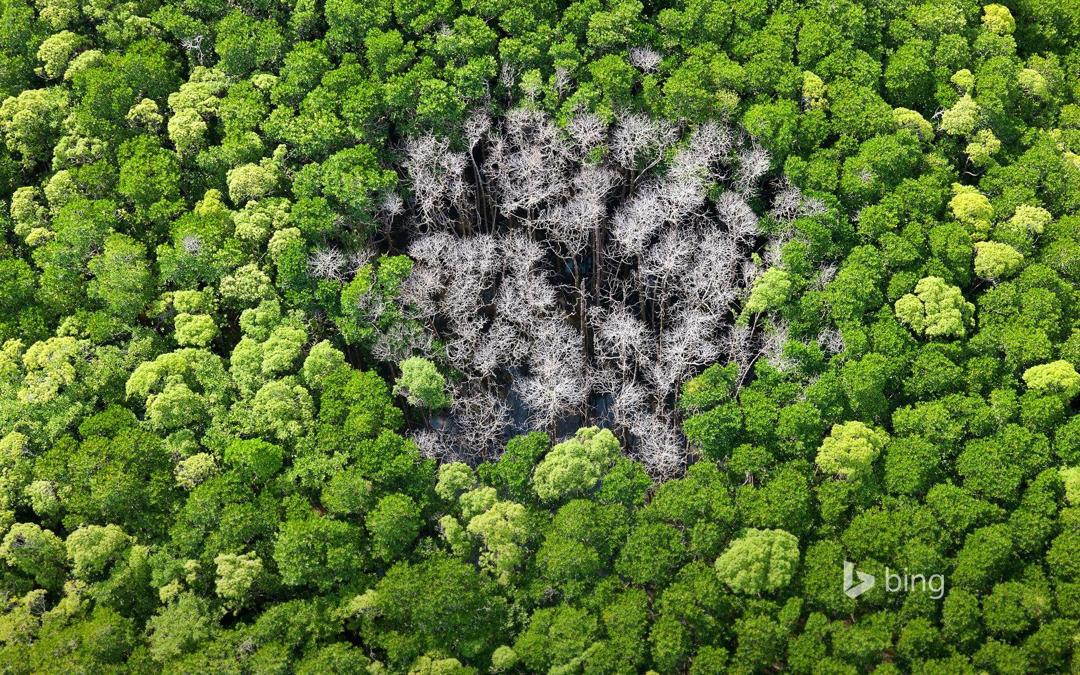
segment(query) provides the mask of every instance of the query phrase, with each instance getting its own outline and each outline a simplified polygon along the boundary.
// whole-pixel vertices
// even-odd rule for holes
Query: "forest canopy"
[[[664,0],[366,0],[0,0],[0,671],[7,673],[914,673],[1065,673],[1080,670],[1080,295],[1080,7],[1044,1]]]

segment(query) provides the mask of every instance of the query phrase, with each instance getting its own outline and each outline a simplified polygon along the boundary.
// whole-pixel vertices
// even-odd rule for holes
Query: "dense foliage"
[[[1080,390],[1080,9],[1070,2],[687,0],[431,0],[0,0],[0,670],[7,672],[449,673],[534,672],[1058,673],[1080,669],[1080,424],[1073,403]],[[529,289],[551,284],[544,312],[498,304],[494,289],[520,294],[527,260],[544,260]],[[660,441],[608,409],[620,387],[636,388]],[[887,571],[944,576],[943,591],[887,589]],[[845,560],[879,583],[855,599],[843,592]],[[604,316],[629,313],[618,349],[602,346]],[[693,311],[708,314],[707,331],[672,327]],[[489,424],[517,399],[525,414]]]

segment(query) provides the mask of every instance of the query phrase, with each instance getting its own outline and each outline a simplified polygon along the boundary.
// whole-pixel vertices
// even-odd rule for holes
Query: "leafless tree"
[[[504,441],[504,432],[509,426],[509,410],[504,398],[500,397],[494,390],[466,385],[457,388],[454,392],[449,428],[454,458],[473,462],[491,457],[491,448],[502,445]]]
[[[646,47],[634,47],[629,50],[629,60],[632,65],[646,73],[654,71],[662,60],[661,55],[653,49]]]
[[[403,165],[409,176],[414,196],[414,208],[419,224],[427,230],[434,226],[445,226],[461,208],[471,191],[464,178],[464,172],[468,162],[464,153],[451,151],[449,141],[427,134],[406,142]]]
[[[845,345],[842,335],[838,329],[831,328],[823,331],[818,337],[818,343],[827,354],[837,354],[845,350]]]
[[[572,83],[573,79],[569,70],[558,65],[555,70],[554,84],[555,90],[562,96]]]
[[[453,444],[444,431],[427,428],[422,428],[412,432],[409,437],[415,443],[423,457],[446,462],[457,460]]]
[[[382,361],[396,363],[416,353],[430,353],[432,346],[432,334],[426,331],[419,330],[414,325],[403,322],[394,322],[389,328],[379,333],[372,347],[372,355]]]
[[[835,277],[838,270],[835,265],[826,265],[820,269],[814,280],[813,288],[816,290],[823,290]]]
[[[825,205],[820,199],[805,196],[799,188],[791,183],[786,176],[774,182],[774,190],[775,194],[769,214],[778,221],[787,224],[799,217],[821,215],[825,210]]]
[[[633,456],[644,464],[647,470],[658,479],[672,478],[682,473],[687,466],[687,443],[669,421],[656,415],[643,423],[635,436],[637,440],[632,452]]]
[[[753,358],[752,330],[747,326],[742,324],[736,324],[731,326],[725,336],[724,347],[729,361],[738,364],[740,368],[740,377],[749,369]]]
[[[520,67],[508,60],[503,60],[501,65],[499,79],[500,84],[509,89],[516,83],[520,71]]]
[[[402,143],[402,164],[412,196],[405,206],[385,209],[405,221],[414,268],[397,295],[398,309],[411,328],[380,334],[376,351],[387,358],[409,351],[438,359],[455,371],[452,409],[415,439],[427,456],[473,461],[497,455],[508,435],[535,428],[558,434],[581,422],[610,425],[655,477],[677,475],[691,459],[675,403],[682,383],[717,360],[738,363],[742,380],[760,357],[782,366],[787,327],[736,324],[737,308],[765,264],[776,261],[781,245],[795,229],[772,241],[763,235],[751,201],[757,200],[772,159],[743,132],[718,124],[702,124],[690,130],[642,115],[620,114],[612,125],[591,114],[579,114],[562,127],[537,110],[517,109],[495,121],[483,111],[472,114],[464,124],[461,147],[427,134]],[[783,224],[824,208],[784,181],[772,185],[771,217]],[[654,68],[660,56],[648,50],[636,50],[633,57],[642,69]]]
[[[614,161],[624,169],[644,171],[650,169],[659,163],[665,150],[678,140],[678,130],[676,126],[664,120],[656,119],[644,114],[628,114],[620,117],[615,126],[611,139],[611,150]]]
[[[199,254],[202,249],[202,241],[200,237],[196,235],[188,235],[183,237],[181,244],[184,251],[188,254],[194,256]]]
[[[573,183],[572,194],[568,199],[545,210],[539,219],[539,223],[548,230],[550,242],[561,244],[560,250],[569,258],[577,257],[585,248],[594,230],[606,216],[606,196],[615,185],[616,177],[611,171],[593,166],[583,166],[575,177]]]
[[[195,34],[181,39],[180,43],[182,48],[187,52],[194,53],[197,61],[202,66],[205,62],[205,55],[203,47],[204,35],[200,34]]]
[[[761,178],[769,171],[771,159],[767,151],[755,143],[751,145],[740,153],[737,169],[735,173],[735,187],[743,195],[755,194]]]
[[[788,341],[789,331],[787,324],[782,322],[777,322],[768,330],[764,332],[764,340],[761,348],[763,354],[770,365],[783,372],[792,369],[795,365],[783,351]]]
[[[394,218],[404,213],[405,207],[403,199],[396,192],[387,191],[380,197],[376,213],[377,218],[385,225],[391,223]]]
[[[518,273],[527,274],[542,265],[545,258],[545,249],[540,243],[519,231],[511,231],[501,236],[498,242],[500,248],[499,252],[507,269]]]
[[[758,217],[747,202],[741,195],[734,192],[729,191],[722,194],[716,203],[716,207],[718,215],[734,238],[742,242],[751,242],[759,235]]]
[[[591,113],[584,113],[575,116],[568,124],[566,130],[571,140],[579,150],[579,156],[583,157],[603,143],[607,137],[608,127],[599,116]]]
[[[612,420],[617,427],[634,433],[644,430],[651,418],[650,396],[645,384],[632,380],[625,382],[605,393],[609,394],[611,399],[610,411]]]
[[[485,110],[474,110],[466,120],[463,129],[463,135],[467,142],[470,150],[476,147],[486,135],[491,127],[491,119]]]
[[[347,258],[337,247],[329,247],[314,252],[308,259],[308,271],[311,276],[318,279],[335,280],[343,280],[346,269]]]
[[[770,213],[773,218],[784,223],[789,223],[799,216],[802,210],[803,197],[801,191],[784,177],[775,184],[775,195]]]
[[[762,261],[765,267],[781,266],[784,245],[790,240],[791,233],[791,229],[784,229],[780,234],[775,236],[768,241],[762,252]]]
[[[348,276],[352,277],[359,273],[368,264],[375,258],[375,253],[371,248],[363,247],[346,255],[345,266]]]
[[[655,342],[647,325],[633,314],[626,305],[615,304],[609,309],[597,309],[593,314],[596,360],[611,367],[618,376],[614,380],[621,384],[634,381],[637,370],[646,367],[651,362],[654,355]]]
[[[569,326],[562,322],[550,321],[540,325],[529,355],[529,374],[518,379],[515,385],[529,415],[529,423],[536,428],[553,430],[557,422],[564,417],[581,412],[589,393],[586,365],[580,335]]]
[[[568,144],[555,123],[537,110],[518,109],[505,114],[505,131],[495,135],[488,150],[488,160],[484,168],[485,172],[496,178],[496,197],[501,210],[508,213],[521,209],[531,211],[547,200],[563,195],[569,184],[568,169],[571,162]]]

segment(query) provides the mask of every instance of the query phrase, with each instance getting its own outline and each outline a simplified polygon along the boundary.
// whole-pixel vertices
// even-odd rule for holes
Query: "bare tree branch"
[[[674,125],[642,115],[620,114],[611,127],[594,114],[579,114],[561,128],[538,110],[515,109],[498,121],[478,110],[463,125],[466,153],[455,153],[447,140],[425,135],[405,141],[403,162],[413,196],[407,207],[414,270],[400,289],[398,309],[413,329],[381,333],[375,349],[383,359],[422,352],[455,370],[454,403],[438,427],[415,436],[427,456],[475,461],[496,456],[506,436],[535,428],[554,434],[588,421],[611,425],[655,477],[677,475],[691,459],[674,402],[683,383],[718,359],[739,364],[741,383],[760,356],[783,369],[788,327],[774,323],[769,331],[735,323],[736,311],[765,264],[777,264],[782,244],[795,234],[794,227],[767,241],[751,204],[769,170],[771,157],[743,133],[713,122],[683,133]],[[774,184],[770,216],[783,224],[825,208],[783,181]],[[312,257],[313,274],[333,274],[337,258],[330,248]],[[659,54],[637,49],[632,57],[643,70],[657,66]],[[822,335],[823,343],[835,348],[838,337]],[[414,335],[421,325],[427,340]]]

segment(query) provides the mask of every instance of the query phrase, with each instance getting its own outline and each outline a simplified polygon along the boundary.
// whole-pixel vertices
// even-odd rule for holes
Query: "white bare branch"
[[[311,276],[317,279],[341,281],[344,277],[348,262],[346,256],[338,249],[334,247],[329,247],[314,252],[308,259],[308,271]]]
[[[448,140],[425,134],[404,142],[403,167],[411,184],[410,203],[383,207],[396,227],[404,219],[414,268],[396,298],[402,326],[379,333],[372,353],[388,361],[418,353],[429,355],[455,371],[452,407],[431,429],[415,436],[427,456],[475,461],[496,456],[506,436],[533,428],[561,434],[568,424],[580,422],[611,424],[655,478],[678,475],[690,459],[674,401],[683,383],[717,360],[737,363],[744,378],[759,356],[782,368],[787,326],[736,325],[737,308],[760,272],[759,264],[775,264],[794,227],[766,241],[750,203],[770,170],[770,155],[743,133],[723,124],[704,123],[683,134],[678,126],[643,115],[619,114],[612,127],[594,114],[579,113],[562,128],[538,109],[517,109],[496,120],[482,110],[472,113],[462,127],[467,152],[456,153]],[[786,182],[778,182],[770,215],[783,224],[825,208]],[[363,269],[328,249],[312,255],[312,274],[333,275],[336,269]],[[373,292],[359,299],[361,312],[375,321],[387,307]],[[648,49],[634,49],[631,58],[644,71],[658,66],[661,56]],[[835,348],[838,339],[823,333],[823,343]],[[518,74],[505,68],[504,76],[512,81]]]
[[[648,47],[634,47],[629,50],[629,60],[632,65],[646,73],[653,72],[662,60],[662,56],[654,50]]]
[[[678,127],[666,121],[655,119],[643,114],[625,114],[620,117],[612,134],[611,151],[614,161],[623,168],[629,170],[640,170],[655,166],[661,159],[664,151],[678,139]]]
[[[735,187],[743,195],[751,195],[756,192],[760,179],[769,171],[771,160],[769,153],[759,145],[754,144],[739,153],[738,166],[735,173]]]

